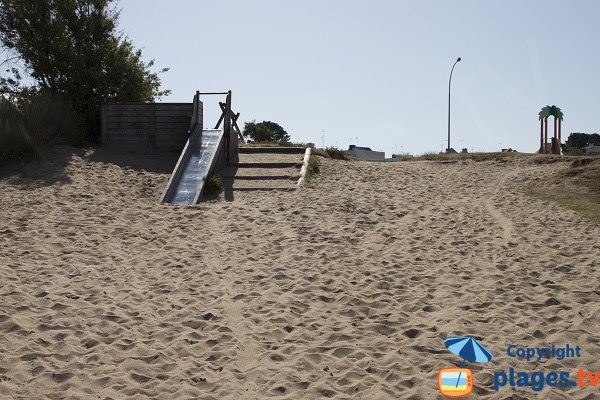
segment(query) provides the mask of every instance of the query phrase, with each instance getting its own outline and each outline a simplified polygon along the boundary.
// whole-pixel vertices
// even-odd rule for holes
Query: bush
[[[329,157],[330,158],[335,159],[346,160],[347,158],[346,153],[345,155],[344,150],[334,147],[326,147],[325,151]]]
[[[0,98],[0,165],[15,161],[24,163],[39,157],[43,148],[51,145],[60,143],[79,144],[83,124],[80,116],[69,104],[61,99],[46,93],[36,93],[23,96],[17,99]]]
[[[286,143],[290,141],[290,136],[283,127],[276,123],[271,121],[264,121],[257,124],[255,120],[251,122],[246,122],[243,131],[243,136],[247,139],[257,143],[264,142]]]
[[[304,177],[304,182],[308,183],[314,174],[318,174],[320,171],[320,165],[317,158],[314,156],[310,156],[309,159],[306,173]]]
[[[100,106],[107,102],[150,102],[170,92],[161,89],[160,74],[168,69],[152,72],[154,61],[145,62],[141,50],[135,48],[133,44],[118,28],[119,8],[116,0],[2,0],[0,4],[0,46],[19,59],[14,63],[28,73],[23,77],[17,68],[8,68],[6,78],[0,76],[0,93],[11,93],[16,89],[27,88],[31,83],[35,89],[47,90],[68,99],[70,103],[84,118],[85,128],[79,134],[90,139],[97,140],[100,132]],[[22,80],[27,83],[24,87]]]
[[[563,145],[563,155],[571,156],[575,156],[584,155],[586,154],[585,148],[569,147]]]
[[[203,190],[203,191],[205,195],[212,195],[218,193],[223,189],[221,179],[219,175],[212,175],[207,178],[204,185]]]

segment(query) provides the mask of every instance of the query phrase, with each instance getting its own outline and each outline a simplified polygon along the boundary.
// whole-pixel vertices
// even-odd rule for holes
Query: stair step
[[[237,175],[235,176],[223,176],[222,179],[224,180],[228,179],[235,180],[297,180],[300,176],[282,175]]]
[[[251,154],[256,153],[268,153],[291,154],[304,154],[306,148],[301,147],[277,146],[239,146],[239,153]]]
[[[251,191],[294,191],[298,188],[294,187],[231,187],[233,188],[228,188],[224,190],[229,191],[248,192]]]
[[[234,165],[239,168],[285,168],[296,167],[300,168],[303,163],[297,162],[242,162]]]

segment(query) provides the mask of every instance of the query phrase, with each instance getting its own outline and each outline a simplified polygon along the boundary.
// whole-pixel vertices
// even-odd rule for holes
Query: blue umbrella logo
[[[489,362],[493,357],[492,353],[482,345],[474,338],[469,336],[463,336],[459,337],[450,337],[444,340],[444,344],[450,352],[463,358],[459,368],[464,368],[465,359],[472,362]],[[461,374],[459,373],[456,386],[458,386],[460,380]]]

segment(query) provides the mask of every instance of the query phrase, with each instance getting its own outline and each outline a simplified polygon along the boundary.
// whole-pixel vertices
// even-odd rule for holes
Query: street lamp
[[[449,81],[449,85],[448,106],[448,142],[447,153],[449,153],[451,148],[450,139],[450,96],[451,80],[453,71],[456,64],[461,61],[461,58],[459,57],[454,64],[451,70]]]

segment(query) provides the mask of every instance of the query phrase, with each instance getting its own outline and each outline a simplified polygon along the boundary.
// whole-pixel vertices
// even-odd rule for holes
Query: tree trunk
[[[554,154],[558,154],[558,149],[556,148],[557,136],[557,118],[558,117],[554,116],[554,125],[553,144],[553,149],[552,153]]]
[[[544,154],[546,154],[548,153],[547,142],[547,118],[548,117],[544,118]]]
[[[558,137],[559,151],[559,155],[560,153],[561,136],[561,119],[559,119],[558,122]]]
[[[543,153],[543,118],[541,118],[540,121],[540,142],[539,153]]]

